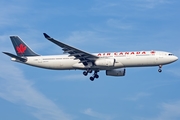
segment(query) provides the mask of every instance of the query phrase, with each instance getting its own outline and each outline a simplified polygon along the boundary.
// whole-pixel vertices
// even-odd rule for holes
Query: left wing
[[[55,40],[55,39],[50,37],[50,36],[45,33],[43,33],[45,38],[52,42],[61,47],[64,52],[65,53],[69,53],[70,55],[68,56],[73,56],[76,58],[74,59],[79,59],[81,63],[84,63],[82,64],[87,65],[89,61],[90,62],[94,63],[93,62],[97,59],[99,58],[99,57],[86,52],[73,47],[59,41]]]

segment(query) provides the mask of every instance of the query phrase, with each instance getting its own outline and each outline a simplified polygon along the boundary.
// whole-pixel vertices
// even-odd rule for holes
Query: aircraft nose
[[[178,57],[176,56],[174,56],[174,61],[177,61],[178,59]]]
[[[170,64],[171,63],[174,62],[178,60],[178,57],[174,55],[168,57],[169,59]]]

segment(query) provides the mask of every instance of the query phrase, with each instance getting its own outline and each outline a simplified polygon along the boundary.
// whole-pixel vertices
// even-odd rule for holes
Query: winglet
[[[43,34],[46,39],[51,39],[51,37],[45,33],[43,33]]]

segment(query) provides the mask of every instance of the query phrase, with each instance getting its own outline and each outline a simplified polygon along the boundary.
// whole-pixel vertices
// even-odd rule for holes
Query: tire
[[[87,76],[88,73],[85,71],[83,73],[84,76]]]
[[[93,77],[98,78],[99,78],[99,75],[97,74]]]
[[[90,77],[90,80],[93,81],[94,81],[94,77]]]
[[[157,71],[161,73],[163,71],[161,69],[157,69],[159,70]]]

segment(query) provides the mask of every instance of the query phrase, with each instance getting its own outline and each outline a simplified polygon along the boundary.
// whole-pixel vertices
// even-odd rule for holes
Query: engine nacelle
[[[105,67],[110,67],[114,66],[115,62],[115,59],[105,58],[103,59],[98,59],[95,61],[95,65]]]
[[[106,75],[109,76],[125,76],[126,69],[124,68],[120,68],[122,69],[118,69],[106,70]]]

